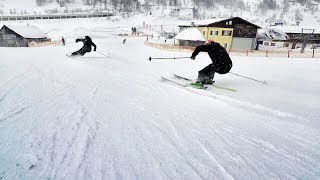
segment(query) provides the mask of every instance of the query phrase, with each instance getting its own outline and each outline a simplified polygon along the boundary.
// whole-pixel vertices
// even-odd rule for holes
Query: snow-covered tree
[[[10,14],[16,14],[16,9],[12,9],[14,10],[10,9]]]
[[[301,22],[303,20],[303,16],[298,9],[297,11],[296,9],[295,14],[295,21],[297,22]]]
[[[259,5],[260,8],[266,10],[272,10],[276,9],[277,6],[276,1],[277,0],[263,0]]]
[[[64,7],[66,3],[66,1],[64,0],[56,0],[56,2],[61,6],[59,7]]]
[[[38,6],[43,6],[45,2],[45,0],[36,0],[37,7]]]

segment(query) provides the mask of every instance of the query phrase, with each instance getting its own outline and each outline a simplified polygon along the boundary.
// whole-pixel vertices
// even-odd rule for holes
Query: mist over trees
[[[98,7],[102,7],[115,10],[122,12],[138,12],[149,11],[152,6],[165,7],[174,7],[179,8],[184,6],[182,5],[188,4],[197,9],[201,9],[203,10],[210,9],[211,11],[215,9],[215,7],[223,7],[232,11],[239,11],[237,10],[246,11],[251,11],[253,7],[255,7],[254,11],[259,11],[263,13],[267,12],[269,10],[278,10],[283,14],[288,12],[289,3],[293,3],[300,4],[306,6],[309,11],[316,12],[319,8],[316,6],[314,6],[314,2],[320,2],[320,0],[283,0],[283,4],[279,6],[279,1],[275,0],[262,0],[255,6],[253,6],[249,3],[245,3],[244,0],[144,0],[144,4],[140,4],[141,0],[82,0],[83,5],[90,6]],[[68,3],[72,3],[76,0],[34,0],[38,6],[43,6],[47,3],[55,2],[62,7],[67,7]]]

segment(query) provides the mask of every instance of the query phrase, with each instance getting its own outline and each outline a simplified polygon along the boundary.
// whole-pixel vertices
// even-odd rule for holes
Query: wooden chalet
[[[0,47],[28,47],[29,42],[40,42],[51,41],[47,37],[45,33],[35,26],[28,25],[22,26],[14,26],[4,25],[0,30]]]

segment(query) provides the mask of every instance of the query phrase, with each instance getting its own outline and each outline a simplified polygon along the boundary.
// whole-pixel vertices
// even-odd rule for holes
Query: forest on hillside
[[[117,10],[130,11],[137,10],[141,10],[151,8],[149,7],[153,5],[164,6],[184,6],[187,4],[196,8],[213,8],[217,6],[222,6],[228,8],[232,7],[236,7],[240,9],[244,9],[251,5],[250,3],[246,3],[242,0],[144,0],[142,4],[140,0],[82,0],[83,5],[92,6],[110,6]],[[281,7],[278,2],[277,4],[277,0],[263,0],[258,3],[258,8],[260,9],[273,10]],[[320,3],[320,0],[282,0],[282,7],[286,7],[291,2],[293,2],[305,6],[309,7],[313,7],[315,2]],[[48,3],[56,2],[62,7],[63,7],[70,3],[74,3],[75,0],[35,0],[38,6],[42,6]]]
[[[192,9],[193,18],[229,17],[232,16],[242,16],[242,12],[254,12],[253,16],[259,17],[264,16],[263,18],[265,22],[270,23],[279,19],[283,19],[285,21],[290,21],[289,24],[298,23],[304,20],[304,12],[308,12],[315,16],[315,18],[319,18],[316,12],[319,12],[319,6],[320,0],[258,0],[254,1],[242,0],[33,0],[29,2],[32,2],[43,9],[45,14],[77,13],[87,13],[107,11],[118,12],[126,14],[131,12],[136,13],[146,13],[151,14],[151,10],[155,8],[160,9],[168,8],[171,9],[170,15],[175,16],[179,16],[179,11],[182,9]],[[44,13],[34,10],[33,12],[29,9],[23,10],[19,10],[14,8],[6,10],[8,14],[19,14],[23,15]],[[50,4],[57,4],[62,8],[47,8],[45,7]],[[5,14],[5,10],[0,8],[0,15]],[[288,17],[282,18],[289,14],[291,18]],[[2,0],[3,3],[10,0]],[[257,22],[261,18],[256,18]]]

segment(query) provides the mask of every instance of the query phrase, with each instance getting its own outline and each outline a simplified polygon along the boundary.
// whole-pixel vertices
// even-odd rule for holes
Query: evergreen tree
[[[297,23],[299,23],[303,20],[303,16],[298,9],[297,11],[296,9],[295,14],[295,19]]]
[[[37,7],[38,6],[43,6],[45,2],[45,0],[36,0]]]

